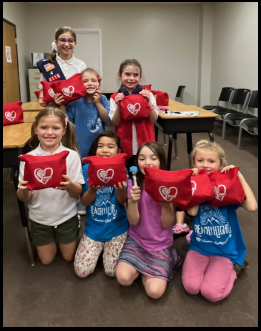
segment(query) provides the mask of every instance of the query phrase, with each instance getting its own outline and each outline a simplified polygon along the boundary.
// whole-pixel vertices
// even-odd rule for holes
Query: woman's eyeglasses
[[[68,39],[64,38],[58,38],[58,41],[62,42],[60,43],[64,43],[68,42],[69,44],[73,44],[75,41],[75,39],[71,38]]]

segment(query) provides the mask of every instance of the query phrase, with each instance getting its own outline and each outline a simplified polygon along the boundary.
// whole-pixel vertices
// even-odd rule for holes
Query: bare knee
[[[39,256],[41,263],[45,265],[48,265],[52,263],[54,259],[54,255],[53,257],[42,256],[42,257]]]
[[[132,284],[134,280],[131,274],[126,271],[123,269],[116,269],[116,276],[117,280],[120,284],[124,286],[128,286],[132,285]]]
[[[38,256],[42,264],[47,265],[51,264],[53,261],[55,257],[57,251],[55,243],[51,243],[51,244],[41,246],[37,246],[37,250]]]
[[[76,254],[72,253],[62,253],[63,259],[69,262],[73,260],[74,259],[74,255]]]
[[[73,260],[74,260],[76,250],[77,246],[77,240],[74,241],[68,244],[59,243],[61,253],[64,259],[65,260],[69,262]]]
[[[153,299],[157,299],[161,298],[165,291],[167,286],[167,282],[158,282],[158,278],[156,281],[144,281],[144,277],[143,279],[143,284],[147,295]]]
[[[165,291],[165,289],[158,288],[154,287],[155,288],[145,288],[145,290],[148,296],[152,298],[153,299],[157,299],[161,298]]]

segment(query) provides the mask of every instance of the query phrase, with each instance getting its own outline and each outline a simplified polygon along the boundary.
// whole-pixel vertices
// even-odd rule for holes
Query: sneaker
[[[176,234],[188,233],[190,230],[190,229],[186,223],[182,224],[179,223],[175,224],[172,228],[173,233]]]
[[[243,263],[243,265],[235,264],[234,263],[233,267],[237,275],[242,271],[244,271],[244,270],[249,268],[249,262],[245,259]]]
[[[186,239],[188,243],[189,244],[190,244],[191,238],[190,237],[193,232],[193,230],[190,230],[188,234],[186,235]]]
[[[78,200],[77,209],[79,210],[77,211],[78,215],[83,216],[87,215],[86,214],[86,206],[83,206],[81,202],[81,200]]]

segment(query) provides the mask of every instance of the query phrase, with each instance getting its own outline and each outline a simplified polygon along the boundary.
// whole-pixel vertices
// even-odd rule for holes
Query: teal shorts
[[[37,223],[31,220],[30,219],[31,225],[31,229],[30,233],[32,240],[36,246],[40,246],[47,245],[57,240],[59,243],[66,244],[70,243],[76,240],[79,234],[80,227],[80,223],[76,214],[75,216],[71,218],[63,223],[57,226],[49,226]]]

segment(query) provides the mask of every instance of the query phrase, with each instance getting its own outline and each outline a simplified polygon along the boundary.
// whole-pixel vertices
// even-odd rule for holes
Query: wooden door
[[[3,19],[3,104],[15,102],[20,100],[20,89],[18,69],[18,62],[16,42],[15,40],[16,36],[16,30],[15,25]],[[11,52],[10,53],[12,63],[7,62],[6,50],[6,46],[10,47]]]

